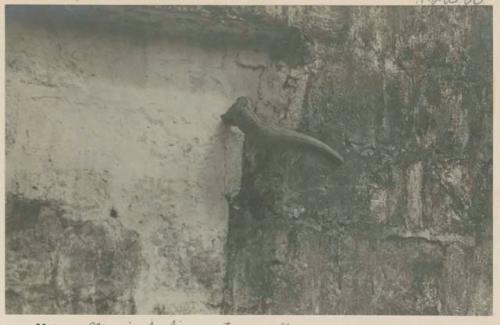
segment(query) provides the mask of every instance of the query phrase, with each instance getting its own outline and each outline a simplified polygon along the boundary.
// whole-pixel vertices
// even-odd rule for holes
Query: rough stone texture
[[[489,8],[308,7],[267,9],[267,14],[303,30],[313,49],[305,95],[298,130],[316,137],[340,151],[346,161],[343,167],[333,170],[316,158],[295,153],[254,153],[254,148],[247,147],[244,154],[242,188],[230,213],[225,313],[294,314],[492,314],[492,14]]]
[[[492,314],[492,13],[488,7],[150,7],[47,7],[42,10],[11,6],[7,13],[6,45],[7,127],[7,313],[191,313],[308,314]],[[265,152],[243,142],[242,134],[222,127],[219,117],[239,95],[254,98],[260,118],[314,136],[341,152],[347,163],[335,170],[315,156],[280,150]]]

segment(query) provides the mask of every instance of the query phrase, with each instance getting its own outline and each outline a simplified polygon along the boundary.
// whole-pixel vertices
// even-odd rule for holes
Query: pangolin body
[[[248,137],[257,144],[274,146],[272,145],[295,147],[322,155],[331,161],[336,165],[342,164],[344,160],[342,156],[326,144],[312,137],[286,128],[268,125],[264,124],[253,112],[251,100],[246,97],[239,97],[236,101],[221,118],[224,123],[229,126],[236,126]]]

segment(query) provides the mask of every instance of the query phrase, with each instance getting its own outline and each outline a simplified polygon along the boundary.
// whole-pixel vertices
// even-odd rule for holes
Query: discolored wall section
[[[492,314],[492,15],[489,7],[420,8],[342,7],[78,7],[46,7],[42,10],[11,6],[7,12],[6,46],[7,256],[7,313],[112,313],[387,314]],[[242,133],[222,127],[219,116],[242,94],[255,100],[257,114],[265,121],[301,131],[328,143],[345,157],[346,163],[336,170],[314,156],[294,151],[264,151],[244,142]]]

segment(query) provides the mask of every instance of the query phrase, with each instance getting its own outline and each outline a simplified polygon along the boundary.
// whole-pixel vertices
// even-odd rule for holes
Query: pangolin
[[[344,161],[342,156],[326,144],[312,137],[286,128],[269,125],[267,125],[260,120],[254,112],[252,103],[250,99],[246,97],[239,97],[233,105],[221,117],[223,123],[229,126],[236,126],[244,133],[247,138],[258,145],[273,146],[281,146],[294,147],[313,152],[325,157],[336,165],[341,165]]]

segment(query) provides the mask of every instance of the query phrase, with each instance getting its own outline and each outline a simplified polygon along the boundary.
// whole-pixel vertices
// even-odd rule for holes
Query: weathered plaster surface
[[[7,311],[13,313],[238,313],[263,314],[491,314],[492,310],[492,182],[491,10],[483,8],[273,7],[117,7],[106,10],[87,8],[89,15],[80,15],[69,7],[66,18],[7,18]],[[239,95],[254,98],[260,118],[312,135],[340,151],[347,163],[335,170],[313,156],[293,151],[263,151],[244,142],[241,133],[222,127],[219,117]]]
[[[257,98],[284,114],[293,112],[292,92],[280,86],[292,73],[296,87],[300,86],[300,70],[292,70],[286,66],[271,66],[269,52],[227,47],[203,48],[189,41],[153,36],[129,26],[122,33],[90,30],[86,24],[71,24],[62,20],[35,22],[23,19],[22,11],[7,22],[7,175],[8,205],[13,212],[7,214],[8,228],[7,308],[9,312],[26,313],[218,313],[222,298],[228,211],[226,199],[238,191],[241,175],[242,135],[223,126],[219,118],[239,95]],[[56,231],[50,236],[51,246],[38,247],[42,256],[26,250],[32,239],[24,239],[37,230],[44,234]],[[97,294],[103,285],[97,273],[101,257],[113,270],[104,278],[112,289],[105,294],[112,303],[102,302]],[[134,245],[121,254],[106,246],[119,246],[132,235]],[[50,209],[25,210],[19,207],[34,205]],[[51,226],[60,219],[71,226]],[[21,222],[26,217],[33,223],[31,228]],[[81,268],[77,267],[79,259],[83,259]],[[46,290],[58,291],[55,296]],[[33,272],[39,268],[47,272]]]

